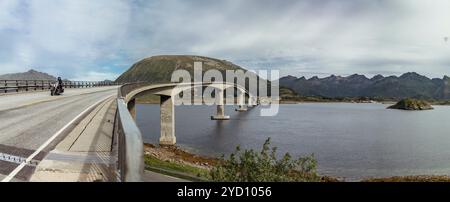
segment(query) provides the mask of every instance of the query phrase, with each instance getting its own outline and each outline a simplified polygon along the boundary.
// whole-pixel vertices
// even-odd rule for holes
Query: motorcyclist
[[[62,92],[63,88],[63,82],[61,78],[62,77],[58,77],[57,81],[58,79],[58,87]]]

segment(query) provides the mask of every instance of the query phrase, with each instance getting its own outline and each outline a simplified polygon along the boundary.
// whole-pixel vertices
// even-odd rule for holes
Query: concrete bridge
[[[135,110],[136,98],[143,94],[152,94],[160,96],[160,114],[161,128],[160,145],[175,145],[176,141],[175,130],[175,112],[174,108],[175,104],[175,97],[183,92],[190,91],[193,89],[201,89],[209,87],[215,90],[215,95],[214,102],[217,106],[216,114],[211,116],[211,120],[227,120],[231,118],[226,115],[224,107],[225,103],[224,94],[225,90],[233,88],[238,91],[237,94],[237,102],[238,106],[237,111],[242,112],[247,111],[247,107],[252,107],[257,104],[257,100],[256,96],[250,94],[244,87],[231,83],[225,83],[220,82],[215,83],[176,83],[149,85],[141,84],[142,86],[134,84],[122,87],[125,89],[119,101],[124,103],[127,107],[134,118],[136,113]],[[200,104],[206,102],[213,103],[212,100],[206,100],[201,97]],[[246,103],[246,97],[248,97],[248,103]]]
[[[225,115],[223,93],[226,89],[235,88],[239,91],[238,97],[239,111],[245,111],[247,106],[252,106],[256,104],[256,97],[249,95],[245,88],[233,84],[207,83],[188,83],[178,84],[174,83],[153,85],[140,83],[120,86],[96,85],[87,85],[83,88],[67,88],[64,96],[52,97],[45,91],[16,91],[0,94],[0,180],[4,182],[17,181],[143,181],[146,175],[144,171],[143,146],[142,136],[133,118],[135,111],[136,98],[143,94],[149,93],[160,96],[161,114],[161,133],[160,144],[165,145],[172,145],[176,143],[175,126],[174,96],[184,91],[199,87],[212,87],[218,90],[216,98],[219,102],[216,113],[212,116],[212,120],[222,120],[230,118]],[[246,96],[249,98],[247,104],[243,102]]]

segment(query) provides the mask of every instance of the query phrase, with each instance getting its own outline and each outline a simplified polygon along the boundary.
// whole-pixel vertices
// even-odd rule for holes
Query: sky
[[[39,0],[0,0],[0,74],[26,71],[33,69],[75,80],[95,80],[114,79],[138,61],[149,56],[181,54],[208,56],[227,60],[251,70],[280,70],[280,76],[290,75],[311,77],[316,76],[363,74],[369,77],[379,74],[386,75],[400,75],[406,72],[416,72],[429,77],[442,77],[450,74],[450,41],[445,37],[450,37],[450,0],[291,0],[224,0],[220,1],[200,0]]]

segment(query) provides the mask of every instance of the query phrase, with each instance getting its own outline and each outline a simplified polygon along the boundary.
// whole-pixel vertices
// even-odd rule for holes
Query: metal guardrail
[[[0,80],[0,93],[22,92],[33,91],[44,91],[50,89],[52,83],[57,82],[52,80]],[[63,81],[64,88],[85,88],[105,86],[110,86],[117,85],[117,83],[111,82],[105,82],[79,81]]]
[[[118,145],[118,169],[120,176],[120,180],[123,182],[138,182],[143,181],[144,165],[144,144],[142,139],[142,135],[134,120],[132,116],[128,110],[128,107],[123,98],[126,94],[130,87],[136,88],[135,84],[129,85],[131,84],[127,84],[119,88],[117,103],[118,109],[115,123],[116,125],[116,129],[115,136],[117,137]]]

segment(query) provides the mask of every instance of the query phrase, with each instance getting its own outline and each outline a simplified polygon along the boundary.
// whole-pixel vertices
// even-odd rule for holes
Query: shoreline
[[[201,169],[208,172],[217,164],[221,161],[219,158],[202,155],[194,154],[187,151],[177,146],[163,147],[152,145],[154,144],[144,143],[144,152],[146,156],[149,155],[162,161],[176,164],[185,165],[192,167]],[[328,176],[321,176],[321,182],[341,182],[340,179]],[[185,173],[187,178],[192,178],[192,173]],[[202,175],[203,179],[202,180],[208,181]],[[180,177],[179,172],[177,176]],[[161,169],[166,169],[164,168],[158,168]]]
[[[334,104],[338,103],[353,104],[378,104],[389,105],[397,103],[392,101],[378,102],[356,102],[336,101],[290,101],[286,100],[284,101],[280,101],[279,104],[283,104],[287,105],[298,104],[306,103],[309,104],[313,103],[324,104]],[[150,101],[146,101],[138,100],[137,104],[144,104],[155,105],[159,105],[159,102]],[[446,103],[443,104],[439,103],[431,103],[431,105],[436,106],[450,106],[450,104]]]
[[[395,104],[399,101],[389,100],[368,100],[346,99],[341,100],[337,99],[326,99],[310,100],[306,99],[302,100],[283,98],[279,102],[279,104],[291,104],[312,103],[325,103],[323,104],[332,103],[339,103],[360,104]],[[137,104],[159,104],[159,97],[152,95],[145,95],[145,96],[138,98],[137,99]],[[440,106],[450,106],[450,101],[445,100],[439,101],[434,100],[436,101],[428,101],[431,105]]]
[[[150,156],[164,162],[175,164],[182,166],[187,166],[199,169],[204,171],[205,173],[210,171],[216,164],[220,162],[219,158],[202,155],[194,154],[187,151],[177,146],[165,147],[156,146],[152,144],[146,143],[144,145],[144,152],[146,157]],[[410,176],[407,175],[403,176],[380,177],[364,178],[354,182],[450,182],[450,175],[416,175]],[[321,182],[350,182],[341,177],[329,176],[321,175]],[[184,173],[186,178],[193,179],[197,179],[201,180],[208,181],[204,176],[194,176],[199,173],[188,173]],[[176,170],[178,177],[180,177],[180,172]],[[156,168],[159,169],[167,169],[165,168]],[[168,174],[167,172],[164,174]],[[170,175],[170,169],[169,172]]]

